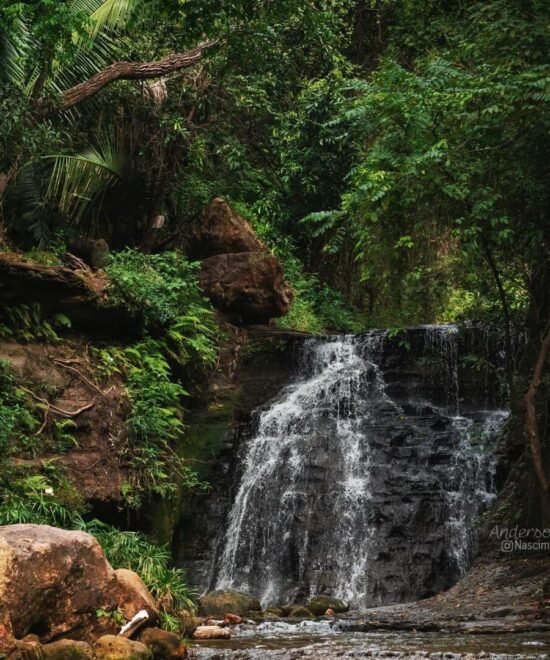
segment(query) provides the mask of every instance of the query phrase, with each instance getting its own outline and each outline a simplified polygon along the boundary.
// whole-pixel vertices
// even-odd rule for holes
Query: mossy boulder
[[[104,660],[153,660],[153,653],[141,642],[130,640],[121,636],[109,635],[105,635],[97,640],[93,648],[96,658]]]
[[[307,608],[316,616],[323,616],[328,609],[332,609],[335,614],[342,613],[349,611],[349,604],[344,600],[326,595],[317,595],[308,601]]]
[[[175,633],[156,628],[147,628],[139,634],[139,641],[147,646],[153,654],[154,660],[178,660],[187,657],[187,650],[181,638]]]
[[[309,609],[304,606],[300,605],[293,605],[288,608],[288,617],[298,619],[313,619],[314,617],[313,613]]]
[[[285,613],[283,609],[278,607],[267,607],[265,611],[266,613],[274,617],[280,618],[285,616]]]
[[[262,610],[258,599],[244,592],[230,591],[214,591],[208,593],[199,600],[199,613],[203,616],[218,616],[223,617],[226,613],[236,614],[241,616],[249,614],[250,612]]]
[[[185,637],[191,637],[193,633],[198,626],[202,625],[203,620],[188,610],[179,610],[178,617],[181,624],[181,631]]]
[[[44,660],[91,660],[94,656],[91,646],[85,642],[66,639],[62,639],[45,645],[42,648]]]

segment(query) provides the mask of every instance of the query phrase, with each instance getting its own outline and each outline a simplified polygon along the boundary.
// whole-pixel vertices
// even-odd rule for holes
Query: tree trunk
[[[546,475],[544,467],[541,444],[538,425],[536,401],[537,395],[550,350],[550,326],[546,331],[546,335],[542,341],[537,358],[532,378],[530,382],[528,390],[523,399],[522,404],[525,416],[526,433],[528,438],[535,472],[542,492],[543,509],[547,516],[550,509],[550,483]]]
[[[488,241],[482,236],[483,247],[486,259],[494,279],[498,292],[504,318],[505,344],[505,366],[508,383],[511,392],[512,384],[512,351],[511,328],[511,316],[506,294],[499,271],[488,243]]]

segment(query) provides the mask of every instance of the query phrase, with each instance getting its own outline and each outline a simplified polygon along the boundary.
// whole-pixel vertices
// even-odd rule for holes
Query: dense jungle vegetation
[[[550,4],[544,0],[275,0],[0,0],[0,247],[37,263],[60,264],[70,239],[84,235],[108,240],[113,255],[107,269],[113,306],[143,312],[143,337],[135,344],[97,349],[96,362],[103,378],[116,373],[124,382],[131,407],[125,451],[132,475],[126,486],[126,506],[136,508],[150,495],[167,496],[182,483],[195,490],[207,487],[185,461],[173,457],[172,443],[185,429],[180,406],[194,386],[195,373],[215,365],[220,335],[211,307],[198,290],[195,265],[177,251],[178,243],[212,197],[223,195],[250,223],[282,263],[296,298],[289,314],[276,323],[310,332],[355,331],[368,327],[398,328],[410,324],[484,319],[501,325],[510,361],[512,336],[526,327],[530,340],[529,363],[522,375],[509,373],[524,401],[529,436],[541,489],[549,492],[535,402],[541,387],[548,388],[547,362],[550,345]],[[54,462],[31,474],[20,467],[15,477],[9,458],[41,456],[43,406],[16,383],[7,363],[0,364],[0,522],[35,521],[89,529],[101,539],[114,563],[140,569],[169,612],[189,601],[179,573],[169,568],[169,554],[135,532],[122,532],[86,517],[86,504]],[[56,342],[72,319],[61,314],[46,318],[35,308],[3,309],[0,337],[22,341]],[[50,451],[64,452],[72,445],[72,419],[61,417],[47,428]],[[156,566],[140,566],[147,553]]]

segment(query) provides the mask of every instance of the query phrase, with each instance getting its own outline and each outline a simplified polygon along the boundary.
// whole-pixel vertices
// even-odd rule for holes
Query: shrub
[[[167,496],[183,487],[200,490],[206,489],[207,485],[199,480],[197,474],[173,448],[184,433],[182,401],[188,394],[182,385],[172,380],[170,366],[162,350],[164,346],[163,340],[156,340],[149,338],[128,348],[103,349],[97,352],[99,370],[108,375],[119,372],[125,380],[127,393],[132,407],[127,419],[127,442],[119,448],[130,469],[130,478],[123,486],[122,492],[127,504],[137,508],[145,495],[151,492],[161,496]]]
[[[0,463],[15,450],[19,451],[32,450],[33,441],[32,436],[38,425],[25,392],[16,387],[15,379],[11,373],[9,363],[0,359]]]
[[[101,545],[108,559],[114,568],[127,568],[138,573],[159,603],[161,609],[168,613],[182,609],[196,609],[193,601],[194,593],[186,586],[184,572],[180,569],[170,567],[171,556],[167,547],[153,544],[141,533],[135,532],[121,531],[98,520],[94,520],[84,524],[83,528],[97,539]]]

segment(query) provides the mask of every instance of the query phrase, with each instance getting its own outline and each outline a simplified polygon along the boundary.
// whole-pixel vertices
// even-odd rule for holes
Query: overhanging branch
[[[170,73],[193,65],[200,61],[205,50],[218,43],[218,39],[205,42],[190,50],[183,53],[173,53],[160,60],[146,63],[121,61],[112,64],[95,74],[87,80],[63,92],[61,96],[61,103],[54,108],[47,106],[44,102],[38,104],[37,115],[43,117],[55,112],[64,112],[82,103],[113,82],[120,80],[142,80],[160,78]]]

